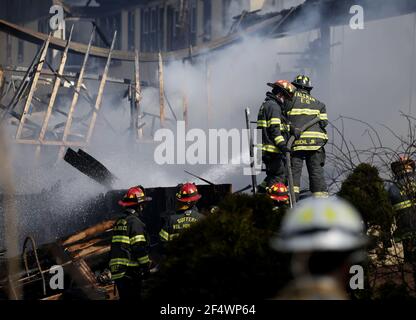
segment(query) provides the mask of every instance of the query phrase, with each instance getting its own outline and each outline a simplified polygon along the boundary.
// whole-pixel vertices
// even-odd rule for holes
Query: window
[[[150,27],[149,22],[150,24],[150,14],[149,10],[145,9],[147,10],[141,10],[141,38],[140,36],[141,44],[141,51],[148,52],[149,50],[149,43],[148,43]]]
[[[115,31],[117,30],[117,36],[115,44],[114,49],[119,50],[121,49],[121,14],[116,14],[114,15],[109,17],[109,28],[108,32],[107,32],[110,43],[111,43]]]
[[[143,29],[145,34],[147,34],[149,31],[149,10],[146,10],[142,13],[144,13],[144,20],[143,18],[144,24]]]
[[[189,21],[190,25],[189,29],[190,35],[190,44],[192,45],[196,45],[197,37],[197,5],[195,0],[192,0],[190,4],[190,13]]]
[[[101,31],[105,39],[105,42],[100,36],[99,46],[108,48],[111,44],[115,32],[117,29],[117,35],[115,44],[114,49],[121,49],[121,14],[115,14],[110,16],[104,17],[99,19],[98,23]]]
[[[160,50],[164,50],[164,19],[165,11],[164,7],[160,7],[159,10],[159,15],[158,34],[158,49]]]
[[[6,54],[7,64],[12,64],[12,45],[11,36],[8,34],[6,34]]]
[[[157,12],[156,8],[153,8],[151,11],[151,31],[152,33],[157,31],[157,24],[158,20],[157,16]]]
[[[156,8],[152,8],[151,11],[151,18],[150,29],[151,33],[149,41],[150,41],[151,52],[153,52],[157,51],[158,47],[158,37],[157,33],[158,25],[158,9]]]
[[[222,19],[223,29],[229,29],[232,21],[232,16],[231,18],[230,10],[231,0],[224,0],[223,3],[223,12]]]
[[[211,0],[204,0],[203,5],[203,17],[204,35],[204,39],[203,37],[204,42],[210,41],[211,39],[211,35],[212,11]]]
[[[177,31],[178,25],[179,15],[179,11],[175,10],[173,14],[173,37],[177,37],[178,33],[178,29]]]
[[[129,51],[135,50],[135,12],[133,11],[129,11],[128,14],[128,42],[127,46]]]
[[[20,40],[19,38],[18,43],[18,63],[23,63],[24,61],[24,44],[23,40]]]

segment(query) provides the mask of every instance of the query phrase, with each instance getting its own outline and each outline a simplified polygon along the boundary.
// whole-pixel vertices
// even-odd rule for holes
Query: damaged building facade
[[[102,0],[81,2],[77,1],[39,0],[34,10],[27,11],[23,9],[32,2],[25,0],[7,1],[3,6],[0,18],[31,30],[46,34],[50,33],[49,20],[52,15],[48,12],[52,6],[57,4],[63,6],[65,18],[65,36],[61,30],[54,32],[52,36],[64,39],[68,37],[71,25],[74,25],[73,42],[88,43],[89,34],[95,24],[98,30],[92,43],[98,47],[109,48],[114,30],[118,31],[115,50],[147,52],[168,52],[188,48],[206,43],[227,35],[240,14],[244,11],[255,11],[263,8],[276,11],[282,10],[301,4],[303,0],[164,0],[145,1],[135,0],[113,2]],[[36,53],[38,46],[13,36],[5,32],[0,31],[0,42],[5,44],[5,50],[0,51],[0,65],[7,66],[28,66]],[[119,77],[131,73],[131,68],[120,63],[112,67],[112,72]],[[68,65],[69,69],[79,67],[82,62],[82,56],[69,57]],[[56,65],[59,58],[57,51],[50,51],[46,59]],[[154,65],[148,73],[143,69],[144,77],[154,78]],[[89,6],[81,7],[88,2]],[[23,13],[16,16],[16,12]]]

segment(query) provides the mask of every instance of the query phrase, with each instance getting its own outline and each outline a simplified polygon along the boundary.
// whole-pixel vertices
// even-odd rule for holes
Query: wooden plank
[[[44,62],[48,50],[49,44],[51,37],[51,35],[49,35],[44,47],[42,53],[40,57],[39,62],[36,68],[35,74],[33,76],[32,82],[28,96],[26,102],[22,115],[18,129],[16,135],[16,139],[19,139],[22,133],[22,132],[25,122],[29,108],[31,104],[34,93],[36,89],[37,84]]]
[[[110,245],[104,245],[100,246],[92,246],[88,248],[81,250],[81,251],[74,254],[73,253],[73,258],[75,259],[88,258],[92,256],[100,255],[101,254],[108,253],[111,249]]]
[[[63,296],[63,295],[64,294],[61,293],[57,294],[41,299],[42,300],[61,300]]]
[[[62,76],[65,66],[67,59],[69,46],[72,38],[73,30],[74,25],[72,25],[65,49],[62,56],[60,64],[58,70],[58,74],[55,78],[55,81],[45,116],[43,121],[41,130],[38,141],[43,142],[47,129],[49,121],[56,98],[61,82],[60,76]],[[41,149],[41,143],[36,147],[35,160],[39,160],[40,153]]]
[[[103,238],[95,238],[86,242],[74,244],[67,247],[66,246],[66,250],[72,253],[86,249],[96,245],[102,241],[106,240]]]
[[[16,73],[23,73],[27,72],[28,68],[20,66],[16,67],[17,66],[6,66],[5,71],[13,73],[12,79],[17,80],[24,80],[24,76],[17,75]],[[132,80],[127,78],[123,78],[107,77],[107,82],[124,85],[124,84],[128,85],[128,84],[132,83]],[[41,74],[40,80],[44,79],[45,82],[49,80],[48,76],[49,77],[54,77],[55,73],[48,69],[42,69]],[[101,75],[95,74],[84,74],[84,80],[92,80],[101,81]],[[67,79],[73,79],[78,78],[78,72],[65,72],[62,76]],[[62,86],[68,86],[67,82],[66,80]],[[145,81],[144,85],[146,86],[148,85]]]
[[[62,243],[63,246],[67,246],[74,243],[104,232],[111,229],[113,226],[115,222],[115,220],[108,220],[110,221],[105,221],[92,227],[86,229],[70,237],[64,241]]]
[[[99,110],[100,110],[104,89],[106,82],[110,65],[112,53],[113,51],[117,35],[117,31],[115,31],[114,34],[110,50],[108,55],[106,64],[102,77],[99,88],[98,93],[94,107],[92,117],[88,131],[86,141],[87,144],[89,144],[92,136]]]
[[[162,129],[165,125],[165,112],[164,93],[164,84],[163,65],[162,55],[160,51],[159,54],[159,62],[158,66],[159,84],[159,93],[160,113],[160,126]]]
[[[67,121],[64,130],[63,138],[63,142],[66,143],[67,138],[69,134],[72,123],[72,119],[75,108],[79,97],[79,93],[81,89],[86,66],[88,60],[93,39],[94,38],[95,28],[93,28],[90,37],[87,50],[85,54],[83,62],[78,79],[76,84],[74,93],[73,97],[69,111]],[[59,151],[58,160],[62,158],[64,154],[65,148],[66,147],[62,146]]]
[[[98,284],[93,272],[85,261],[86,260],[80,259],[74,264],[77,264],[80,271],[84,278],[85,279],[89,282],[90,285],[94,287],[98,286]]]
[[[39,145],[48,145],[53,146],[80,147],[85,147],[85,142],[73,142],[65,141],[67,142],[59,141],[45,141],[41,142],[37,140],[21,139],[17,139],[19,140],[15,140],[15,142],[20,144]]]

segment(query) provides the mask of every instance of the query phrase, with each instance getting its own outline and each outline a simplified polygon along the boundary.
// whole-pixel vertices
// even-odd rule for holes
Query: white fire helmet
[[[272,239],[271,244],[273,248],[279,251],[295,252],[316,251],[345,251],[358,249],[363,247],[367,242],[364,225],[361,217],[357,210],[344,200],[338,198],[333,197],[329,198],[312,198],[299,202],[296,207],[287,212],[282,222],[278,237]]]

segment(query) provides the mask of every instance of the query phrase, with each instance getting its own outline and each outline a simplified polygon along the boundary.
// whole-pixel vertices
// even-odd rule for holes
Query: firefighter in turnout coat
[[[176,212],[172,212],[168,213],[159,234],[160,238],[163,243],[169,242],[180,234],[181,232],[190,227],[195,223],[205,217],[198,210],[196,204],[201,197],[194,183],[186,183],[182,184],[179,184],[177,188],[176,199]]]
[[[144,188],[140,186],[129,188],[122,200],[119,201],[119,205],[124,208],[120,218],[116,222],[114,226],[110,253],[111,259],[109,264],[112,277],[117,287],[120,300],[135,300],[139,302],[142,283],[142,280],[148,275],[150,266],[150,260],[148,254],[149,247],[148,236],[144,222],[142,217],[145,203],[152,200],[146,196]]]
[[[260,145],[262,152],[262,159],[266,169],[266,177],[262,183],[258,186],[258,192],[265,193],[269,187],[278,182],[285,183],[286,179],[285,160],[285,153],[290,151],[286,145],[289,134],[289,129],[286,119],[284,115],[288,109],[295,91],[295,87],[289,82],[285,80],[279,80],[273,83],[266,84],[273,88],[271,92],[267,92],[265,100],[261,106],[258,114],[257,123],[257,129],[260,129],[262,133],[262,144]]]
[[[290,126],[290,131],[296,138],[292,148],[291,159],[295,194],[297,199],[299,198],[300,188],[300,182],[304,160],[306,162],[309,178],[310,190],[315,197],[328,197],[327,186],[324,177],[325,151],[324,147],[328,139],[326,128],[328,122],[328,118],[325,105],[317,99],[309,94],[312,88],[309,77],[300,74],[292,83],[297,89],[294,95],[291,109],[287,113]],[[315,118],[319,117],[320,121],[305,131],[301,133],[300,128]]]

